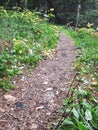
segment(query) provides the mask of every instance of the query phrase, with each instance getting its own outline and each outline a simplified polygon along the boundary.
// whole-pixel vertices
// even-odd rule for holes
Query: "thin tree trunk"
[[[25,9],[27,9],[27,0],[25,0],[25,4],[23,5],[25,5]]]
[[[79,4],[77,9],[77,13],[76,24],[76,29],[78,27],[79,19],[81,7],[81,5]]]

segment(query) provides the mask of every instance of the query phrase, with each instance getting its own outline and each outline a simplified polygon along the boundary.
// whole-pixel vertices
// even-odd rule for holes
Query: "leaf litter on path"
[[[39,64],[34,70],[33,69],[31,74],[27,71],[29,70],[24,70],[23,74],[21,74],[15,83],[15,86],[19,86],[9,92],[6,93],[7,97],[1,96],[0,105],[1,111],[0,116],[0,120],[2,120],[6,121],[6,123],[0,122],[0,130],[52,130],[53,128],[53,124],[56,124],[56,120],[54,120],[58,110],[60,110],[62,106],[62,101],[66,96],[67,93],[69,89],[70,83],[72,81],[75,74],[73,64],[76,55],[75,52],[75,48],[73,42],[69,37],[62,33],[61,32],[59,42],[55,52],[49,60],[49,58],[39,63]],[[13,108],[13,111],[10,109]],[[12,80],[15,81],[15,79]]]

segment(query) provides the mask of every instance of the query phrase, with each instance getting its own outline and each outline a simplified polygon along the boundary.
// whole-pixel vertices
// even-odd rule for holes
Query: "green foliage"
[[[75,25],[76,21],[77,14],[77,10],[78,4],[81,4],[81,8],[79,20],[79,25],[85,26],[86,25],[88,21],[93,22],[97,25],[98,21],[98,0],[53,0],[55,1],[49,0],[1,0],[0,3],[0,5],[4,6],[7,9],[17,10],[17,9],[21,11],[22,10],[26,9],[35,10],[33,9],[38,10],[43,13],[45,13],[47,14],[48,10],[49,12],[49,8],[53,8],[55,9],[54,13],[56,17],[56,19],[50,19],[54,21],[56,20],[56,24],[58,22],[61,24],[65,24],[63,25],[70,23],[70,25]],[[49,13],[50,17],[51,15],[51,13]]]
[[[94,37],[95,30],[91,28],[87,29],[86,28],[82,28],[76,31],[72,30],[74,29],[69,29],[66,31],[68,35],[69,35],[74,38],[76,44],[81,50],[82,57],[81,55],[78,59],[78,61],[82,63],[82,65],[84,64],[86,68],[84,69],[88,68],[88,66],[93,68],[95,71],[95,67],[98,63],[98,57],[97,55],[98,51],[97,46],[98,48],[98,38]]]
[[[66,129],[73,130],[97,130],[98,128],[98,104],[97,97],[98,95],[96,94],[98,91],[98,48],[98,38],[95,38],[94,36],[95,30],[91,28],[82,28],[75,31],[72,29],[63,29],[64,32],[72,37],[74,40],[78,49],[78,55],[79,55],[75,64],[76,64],[76,70],[77,70],[79,74],[76,77],[76,79],[78,83],[77,87],[74,88],[76,89],[70,90],[72,93],[71,97],[70,94],[65,101],[64,99],[63,107],[64,117],[59,126],[58,130],[68,130]]]
[[[63,110],[65,113],[65,117],[61,124],[60,125],[58,129],[63,130],[68,130],[66,129],[73,130],[93,130],[98,129],[98,113],[97,115],[98,109],[98,102],[96,102],[96,101],[92,95],[92,93],[88,90],[83,90],[79,88],[80,89],[76,89],[74,92],[73,98],[71,97],[65,100],[64,101],[63,106]]]
[[[45,19],[40,19],[38,15],[40,13],[36,12],[24,11],[23,12],[15,11],[6,11],[4,8],[0,7],[0,87],[3,87],[4,89],[13,88],[8,84],[8,80],[9,82],[11,76],[22,73],[22,72],[21,68],[25,66],[30,66],[34,67],[42,57],[45,50],[53,49],[57,44],[58,35],[57,30],[57,28],[53,25],[49,24]]]

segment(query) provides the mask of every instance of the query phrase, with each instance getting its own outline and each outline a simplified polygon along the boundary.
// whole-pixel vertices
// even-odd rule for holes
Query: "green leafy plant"
[[[73,130],[97,130],[98,128],[98,106],[97,95],[98,81],[98,77],[97,73],[98,73],[97,69],[98,65],[98,55],[97,57],[98,51],[98,39],[94,37],[94,34],[95,30],[91,28],[87,29],[88,28],[82,28],[76,31],[75,31],[72,29],[70,29],[66,28],[66,31],[63,27],[63,31],[67,34],[73,38],[78,49],[77,50],[78,57],[75,64],[76,66],[76,70],[78,71],[78,75],[75,80],[79,83],[77,84],[79,85],[75,86],[75,89],[70,90],[72,94],[64,100],[63,111],[62,117],[56,129],[59,130],[68,130],[66,129]]]
[[[7,86],[9,89],[10,87],[12,88],[8,82],[12,76],[22,73],[20,68],[23,66],[34,67],[43,56],[43,52],[46,50],[50,50],[56,47],[58,38],[57,28],[53,25],[49,24],[45,19],[41,19],[38,12],[32,12],[28,10],[21,12],[17,11],[19,10],[14,11],[10,10],[6,10],[2,7],[0,7],[0,87],[2,87],[6,90]],[[6,78],[6,82],[5,80]]]
[[[97,103],[94,97],[93,97],[91,92],[86,90],[84,90],[80,88],[78,90],[77,88],[74,92],[73,99],[72,97],[68,98],[65,100],[64,101],[63,109],[64,115],[63,119],[59,125],[58,130],[68,130],[66,129],[73,130],[97,130],[98,128],[98,112],[97,114],[98,110],[98,101]]]

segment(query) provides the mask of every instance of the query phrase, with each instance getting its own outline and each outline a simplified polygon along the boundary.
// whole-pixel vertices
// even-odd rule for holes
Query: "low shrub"
[[[41,19],[38,12],[32,12],[28,10],[26,11],[21,12],[17,11],[5,10],[3,7],[0,7],[0,86],[7,90],[10,89],[10,85],[8,83],[10,77],[15,75],[21,73],[21,69],[20,68],[25,65],[26,66],[30,66],[34,67],[42,57],[43,54],[41,53],[43,52],[50,49],[50,50],[57,46],[58,35],[56,26],[49,24],[45,19]],[[6,78],[6,82],[5,80]]]

